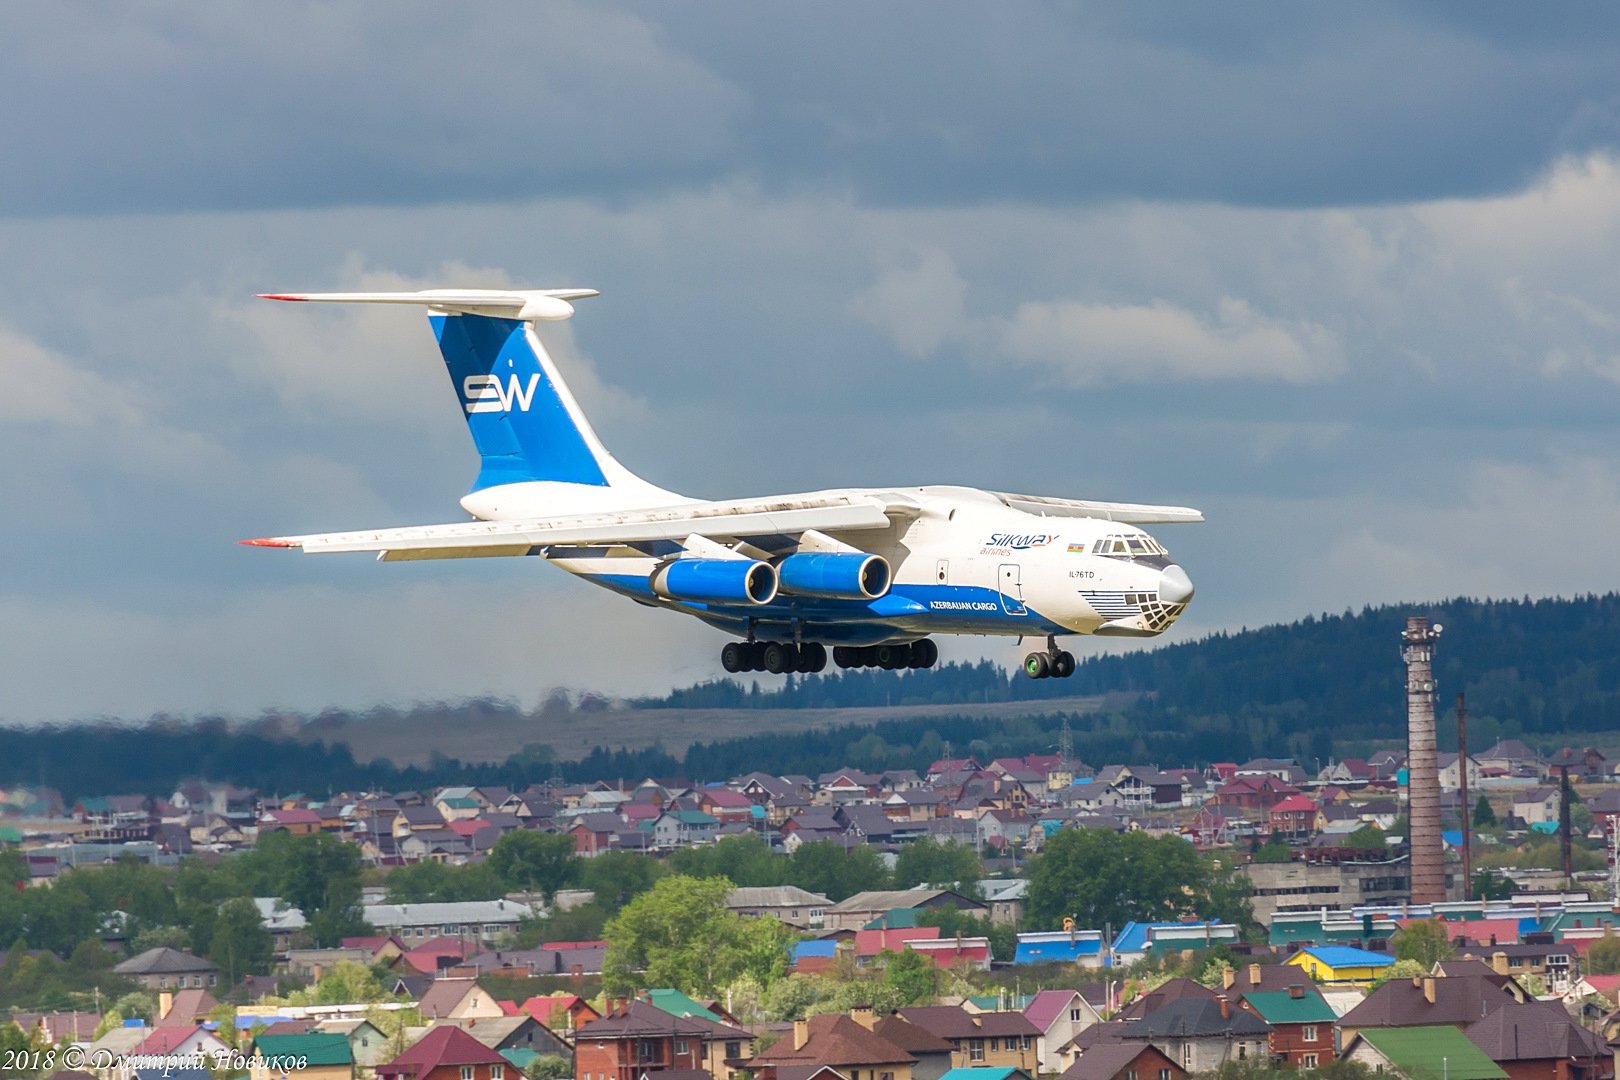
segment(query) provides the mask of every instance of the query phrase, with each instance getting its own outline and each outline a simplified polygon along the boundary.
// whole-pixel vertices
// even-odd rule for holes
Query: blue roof
[[[1001,1080],[1013,1076],[1027,1076],[1022,1070],[1012,1067],[981,1067],[966,1067],[952,1068],[941,1075],[940,1080]]]
[[[1530,829],[1535,832],[1547,835],[1555,835],[1558,829],[1558,822],[1546,821],[1544,822],[1535,822],[1530,824]]]
[[[1379,967],[1393,964],[1394,960],[1390,955],[1347,946],[1313,946],[1301,950],[1328,966],[1336,968],[1355,967]]]
[[[833,958],[836,954],[837,941],[833,939],[800,941],[793,946],[793,957],[795,961],[809,957],[822,958]]]
[[[1461,848],[1463,841],[1463,834],[1461,830],[1446,830],[1442,832],[1442,839],[1445,845],[1451,848]]]
[[[1222,925],[1218,919],[1205,921],[1140,923],[1135,921],[1127,923],[1115,938],[1112,944],[1112,950],[1117,953],[1133,953],[1143,951],[1147,946],[1147,940],[1150,929],[1157,928],[1185,928],[1191,926],[1213,926]],[[1185,943],[1179,943],[1179,948],[1191,947]]]
[[[1093,956],[1099,953],[1102,943],[1096,939],[1081,939],[1071,942],[1067,940],[1034,942],[1018,942],[1013,963],[1018,964],[1034,964],[1063,961],[1074,961],[1084,956]]]

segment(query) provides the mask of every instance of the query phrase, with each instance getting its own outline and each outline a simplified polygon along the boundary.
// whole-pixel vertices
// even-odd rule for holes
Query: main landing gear
[[[727,643],[722,649],[721,658],[722,665],[727,672],[765,671],[774,674],[790,672],[807,673],[821,672],[827,665],[828,655],[825,645],[814,642],[804,643],[743,641]]]
[[[1030,678],[1037,679],[1052,677],[1065,678],[1072,676],[1077,665],[1074,656],[1068,651],[1059,649],[1055,642],[1055,637],[1048,635],[1047,648],[1045,652],[1031,652],[1025,659],[1023,666],[1024,673]]]
[[[910,643],[888,644],[859,647],[835,647],[833,651],[834,662],[841,668],[878,667],[888,670],[907,668],[918,669],[933,668],[939,657],[937,645],[930,639],[924,638]]]

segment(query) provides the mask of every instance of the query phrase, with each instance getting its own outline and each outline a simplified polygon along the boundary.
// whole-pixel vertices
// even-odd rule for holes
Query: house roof
[[[994,1036],[1021,1035],[1037,1036],[1043,1033],[1022,1012],[995,1012],[969,1013],[957,1006],[926,1006],[904,1008],[898,1011],[904,1019],[948,1040]]]
[[[192,988],[174,992],[169,1012],[163,1017],[156,1021],[156,1026],[193,1025],[220,1004],[206,989]]]
[[[694,1035],[705,1038],[725,1038],[738,1039],[752,1037],[746,1031],[699,1016],[677,1016],[644,1001],[632,1000],[619,1009],[579,1027],[579,1038],[616,1038],[679,1034]]]
[[[258,1054],[264,1057],[297,1058],[306,1062],[304,1067],[319,1066],[353,1065],[353,1054],[348,1040],[344,1035],[335,1033],[273,1034],[265,1033],[253,1041]]]
[[[807,1019],[807,1039],[802,1047],[795,1048],[792,1035],[780,1040],[767,1051],[753,1060],[765,1064],[807,1064],[841,1066],[857,1066],[891,1064],[904,1065],[915,1064],[916,1060],[913,1055],[866,1028],[850,1016],[839,1014],[824,1014]]]
[[[1463,1029],[1466,1037],[1498,1064],[1511,1061],[1606,1058],[1611,1053],[1603,1038],[1577,1024],[1556,1002],[1511,1003]]]
[[[1507,988],[1485,976],[1464,975],[1427,980],[1421,978],[1392,980],[1377,988],[1360,1003],[1340,1018],[1340,1027],[1356,1029],[1416,1027],[1422,1025],[1471,1023],[1515,1001]],[[1435,1001],[1430,1004],[1425,995],[1424,982],[1432,982]]]
[[[1134,1043],[1101,1043],[1089,1049],[1077,1059],[1073,1065],[1059,1076],[1059,1080],[1109,1080],[1118,1075],[1144,1054],[1159,1052],[1155,1047]],[[1185,1075],[1185,1071],[1172,1060],[1172,1076]]]
[[[451,1025],[433,1027],[415,1043],[391,1061],[377,1067],[379,1076],[405,1074],[423,1077],[436,1068],[448,1065],[506,1064],[506,1059],[458,1027]]]
[[[1371,1045],[1411,1080],[1503,1080],[1508,1075],[1478,1047],[1454,1027],[1447,1025],[1362,1030],[1357,1036]]]
[[[119,974],[142,976],[150,975],[217,972],[218,968],[212,962],[183,951],[167,947],[154,947],[117,965],[112,969]]]
[[[451,979],[440,978],[435,980],[417,1003],[423,1019],[430,1020],[449,1016],[471,992],[482,992],[473,978]]]
[[[1247,1036],[1263,1037],[1269,1033],[1269,1025],[1257,1016],[1215,998],[1183,997],[1145,1015],[1136,1025],[1146,1038],[1181,1038]]]
[[[948,1053],[953,1049],[952,1044],[924,1028],[912,1023],[897,1015],[879,1017],[874,1027],[875,1033],[897,1047],[913,1055]]]
[[[1335,1023],[1337,1015],[1322,996],[1313,988],[1301,987],[1298,996],[1288,991],[1261,991],[1245,993],[1244,999],[1262,1019],[1271,1024],[1296,1023]]]
[[[1336,969],[1358,967],[1384,967],[1394,963],[1394,958],[1386,953],[1378,953],[1349,946],[1313,946],[1300,950],[1326,965]]]
[[[1078,991],[1066,989],[1060,990],[1043,990],[1036,993],[1022,1010],[1025,1016],[1038,1028],[1044,1031],[1056,1020],[1070,1009],[1075,999],[1080,997]]]

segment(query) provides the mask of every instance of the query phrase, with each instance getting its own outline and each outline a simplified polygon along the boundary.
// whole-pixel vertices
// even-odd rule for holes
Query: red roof
[[[506,1064],[506,1059],[460,1028],[451,1024],[432,1028],[413,1045],[391,1061],[376,1068],[379,1077],[401,1075],[424,1076],[436,1068],[447,1065]]]
[[[1520,943],[1520,922],[1515,918],[1464,920],[1443,920],[1448,938],[1453,941],[1461,937],[1471,944],[1487,946],[1494,944],[1507,945]],[[1432,921],[1425,919],[1400,918],[1395,921],[1403,929],[1412,923]]]
[[[904,948],[907,942],[921,940],[937,940],[940,936],[940,927],[913,927],[909,928],[861,930],[856,931],[856,955],[861,956],[874,956],[884,951],[898,952]]]
[[[1294,794],[1283,799],[1271,808],[1271,813],[1281,813],[1300,812],[1315,813],[1319,808],[1313,800],[1301,794]]]
[[[446,828],[457,835],[464,837],[468,837],[481,830],[494,827],[491,823],[478,818],[471,819],[461,819],[453,821],[447,823]]]

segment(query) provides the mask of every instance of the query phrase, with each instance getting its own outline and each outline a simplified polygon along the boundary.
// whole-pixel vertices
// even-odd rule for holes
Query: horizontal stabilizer
[[[420,305],[439,313],[480,315],[524,321],[541,320],[555,321],[569,318],[574,312],[571,301],[600,295],[597,290],[576,288],[544,290],[477,290],[443,289],[408,292],[348,292],[259,294],[262,299],[346,303]]]

